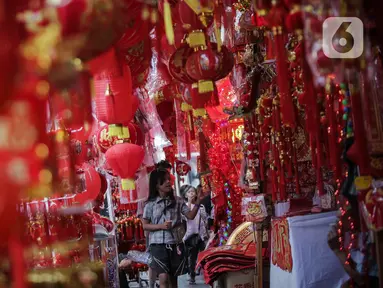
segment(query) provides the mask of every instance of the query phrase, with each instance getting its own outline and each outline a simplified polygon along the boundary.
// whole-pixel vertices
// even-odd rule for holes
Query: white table
[[[327,235],[331,224],[335,223],[336,219],[336,212],[323,213],[291,217],[287,218],[289,225],[289,237],[292,254],[292,273],[284,271],[271,263],[270,272],[270,288],[338,288],[349,278],[338,259],[328,246],[327,241]]]

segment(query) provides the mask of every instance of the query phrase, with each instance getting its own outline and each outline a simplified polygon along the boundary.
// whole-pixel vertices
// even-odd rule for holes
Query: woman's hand
[[[172,222],[170,221],[166,221],[165,223],[159,224],[160,226],[160,230],[168,230],[172,228]]]
[[[132,263],[132,261],[127,259],[124,259],[120,262],[119,267],[121,269],[126,269],[130,267]]]
[[[196,204],[199,205],[200,205],[201,202],[207,195],[204,194],[202,190],[203,189],[198,189],[197,192],[197,197]]]

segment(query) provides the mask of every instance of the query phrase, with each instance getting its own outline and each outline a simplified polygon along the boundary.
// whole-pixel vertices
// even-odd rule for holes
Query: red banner
[[[292,262],[292,257],[291,248],[289,240],[289,229],[288,222],[286,218],[273,218],[272,221],[272,236],[271,234],[272,242],[272,263],[277,266],[286,271],[291,272],[293,263]]]

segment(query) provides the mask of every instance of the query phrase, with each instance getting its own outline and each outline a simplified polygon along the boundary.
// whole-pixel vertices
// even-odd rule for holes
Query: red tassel
[[[367,143],[366,139],[367,139],[364,126],[364,119],[361,107],[362,107],[361,96],[358,92],[354,91],[350,91],[351,97],[352,113],[354,129],[354,137],[355,141],[353,145],[356,145],[357,150],[360,154],[358,161],[359,169],[361,176],[366,175],[370,175],[370,171],[368,149]]]
[[[192,141],[195,140],[196,136],[195,138],[195,134],[194,121],[193,114],[192,110],[190,110],[187,112],[188,114],[189,127],[190,133],[190,137]]]
[[[201,170],[202,171],[206,171],[207,169],[207,163],[206,146],[206,141],[205,136],[202,131],[198,133],[199,138],[200,152]]]
[[[272,201],[275,202],[277,201],[277,192],[276,183],[277,181],[276,176],[276,172],[274,167],[271,168],[271,173],[272,189]]]
[[[293,156],[293,161],[295,169],[295,186],[296,194],[300,195],[299,194],[301,193],[299,179],[299,173],[298,166],[297,155],[295,147],[293,147],[293,152],[292,150]]]
[[[187,160],[190,160],[191,158],[190,140],[190,134],[188,134],[192,132],[186,131],[185,132],[185,144],[186,148]]]

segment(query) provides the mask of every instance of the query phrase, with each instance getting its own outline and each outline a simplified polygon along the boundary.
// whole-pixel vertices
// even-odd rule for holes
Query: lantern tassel
[[[217,51],[220,52],[221,52],[222,42],[220,30],[218,24],[216,20],[214,20],[214,32],[217,44]]]
[[[175,41],[175,39],[173,27],[171,12],[171,8],[169,3],[168,0],[165,0],[164,3],[164,17],[165,31],[168,42],[170,45],[174,45]]]
[[[130,179],[121,179],[121,184],[122,190],[127,191],[136,189],[135,188],[135,184],[134,180]]]

